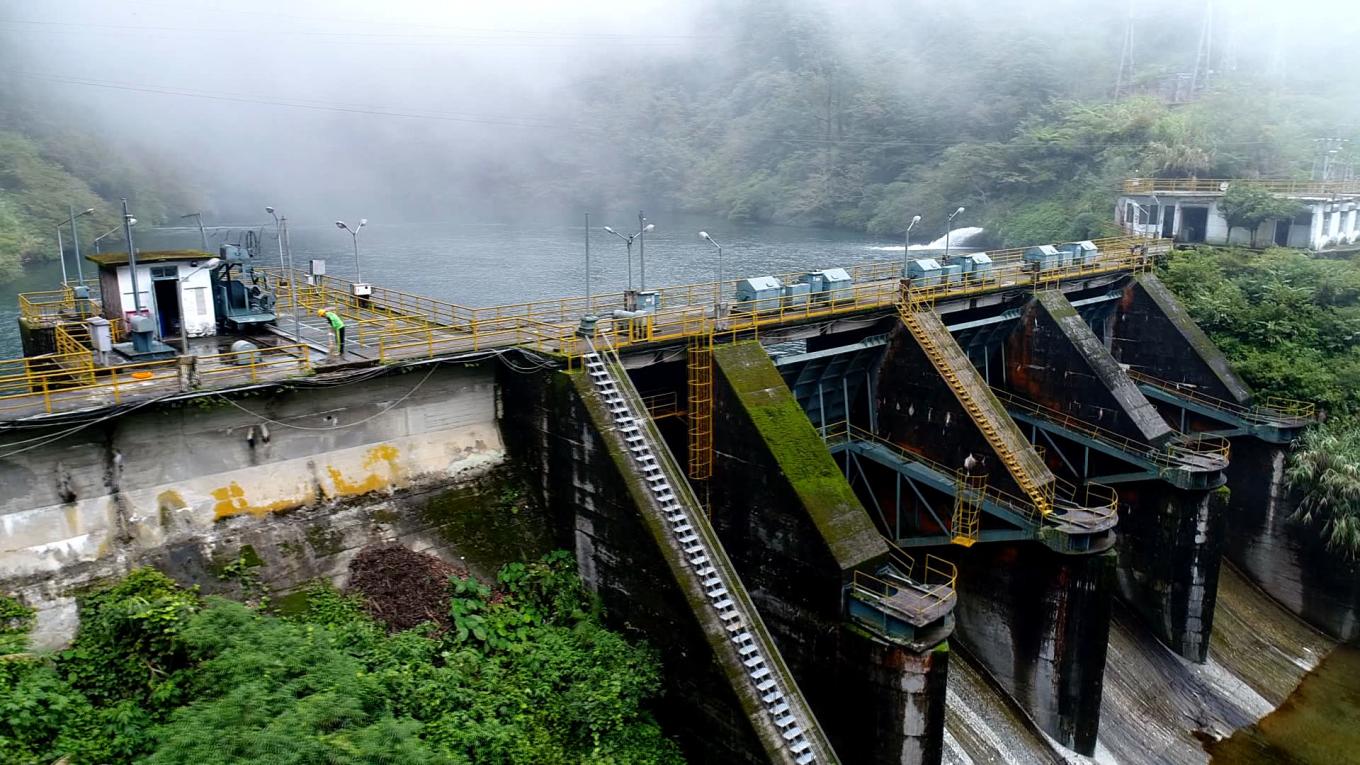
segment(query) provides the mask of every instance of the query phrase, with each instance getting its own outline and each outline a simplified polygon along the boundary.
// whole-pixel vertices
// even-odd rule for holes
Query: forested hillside
[[[927,233],[941,229],[944,216],[961,204],[969,208],[965,225],[985,225],[993,244],[1010,245],[1108,233],[1118,180],[1139,175],[1219,177],[1308,176],[1313,137],[1356,128],[1356,104],[1316,71],[1304,69],[1287,78],[1257,57],[1216,73],[1209,93],[1192,103],[1170,107],[1155,95],[1161,78],[1193,68],[1201,7],[1191,3],[1140,29],[1144,42],[1136,51],[1138,89],[1152,94],[1112,103],[1125,11],[1088,3],[1066,3],[1039,17],[1024,3],[907,3],[877,19],[786,0],[750,0],[724,18],[725,35],[680,68],[671,63],[638,67],[624,79],[637,87],[620,89],[617,75],[602,75],[585,86],[586,112],[608,102],[610,158],[589,157],[607,178],[629,177],[633,193],[665,206],[716,212],[737,219],[898,232],[917,213]],[[1221,23],[1250,24],[1245,14]]]

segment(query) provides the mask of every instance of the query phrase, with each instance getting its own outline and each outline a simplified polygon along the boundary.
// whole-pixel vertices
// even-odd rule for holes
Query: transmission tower
[[[1131,94],[1133,87],[1134,65],[1134,1],[1132,0],[1129,5],[1128,16],[1121,53],[1121,59],[1114,94],[1114,100],[1119,101]]]
[[[1205,9],[1194,69],[1191,79],[1191,93],[1194,97],[1208,88],[1212,73],[1213,31],[1213,20],[1214,0],[1206,0]]]

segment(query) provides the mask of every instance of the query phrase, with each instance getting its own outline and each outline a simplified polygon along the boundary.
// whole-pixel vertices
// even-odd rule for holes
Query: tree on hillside
[[[1306,433],[1299,448],[1292,457],[1286,474],[1291,487],[1302,496],[1293,518],[1319,527],[1328,549],[1336,550],[1348,558],[1360,557],[1360,430],[1352,429],[1339,433],[1323,428],[1313,428]]]
[[[1224,216],[1229,226],[1229,235],[1233,228],[1246,228],[1250,231],[1252,248],[1256,246],[1258,229],[1265,221],[1292,218],[1298,211],[1300,206],[1297,201],[1277,196],[1263,189],[1235,182],[1228,189],[1219,203],[1219,210]]]

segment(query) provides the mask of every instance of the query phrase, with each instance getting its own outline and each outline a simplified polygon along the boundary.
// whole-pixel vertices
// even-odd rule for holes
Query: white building
[[[156,319],[157,333],[160,338],[176,338],[180,336],[180,322],[184,322],[187,335],[191,337],[216,335],[217,325],[212,290],[210,269],[202,267],[212,256],[201,251],[140,251],[137,256],[137,291],[142,311]],[[125,322],[136,313],[132,277],[127,252],[90,255],[88,259],[98,265],[101,296],[105,317],[110,319],[121,317]]]
[[[1267,189],[1279,196],[1297,200],[1302,211],[1291,220],[1265,221],[1257,230],[1255,240],[1258,246],[1274,245],[1316,250],[1360,244],[1360,181],[1209,180],[1201,179],[1132,179],[1126,181],[1116,208],[1116,222],[1125,230],[1139,235],[1158,236],[1189,243],[1250,245],[1253,239],[1251,231],[1240,227],[1231,230],[1219,207],[1219,202],[1231,184],[1251,184]]]

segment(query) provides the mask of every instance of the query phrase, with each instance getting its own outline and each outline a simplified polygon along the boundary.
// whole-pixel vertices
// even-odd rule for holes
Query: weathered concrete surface
[[[516,463],[536,478],[534,489],[553,517],[554,533],[563,545],[575,551],[578,571],[587,587],[602,599],[608,625],[654,645],[662,658],[667,693],[657,706],[657,715],[666,730],[675,734],[690,762],[754,764],[768,762],[762,742],[708,642],[705,629],[696,613],[703,614],[702,593],[685,593],[658,550],[656,538],[642,518],[629,478],[620,468],[623,455],[613,455],[600,436],[594,419],[570,374],[546,371],[527,375],[504,373],[501,378],[504,399],[515,404],[504,409],[503,428],[509,450]]]
[[[716,348],[714,397],[715,465],[710,487],[713,525],[819,719],[827,729],[838,753],[848,762],[879,763],[936,762],[940,756],[947,663],[945,652],[919,653],[848,627],[843,622],[843,588],[855,568],[867,568],[887,556],[888,547],[762,346],[752,341]]]
[[[1105,670],[1114,562],[1113,553],[1066,557],[1034,543],[980,545],[953,553],[959,564],[958,640],[1048,736],[1064,746],[1089,755],[1094,751],[1099,724],[1103,674]]]
[[[1098,427],[1146,444],[1161,444],[1170,439],[1173,431],[1064,296],[1056,291],[1040,291],[1026,307],[1015,329],[1006,340],[1006,387],[1024,397]]]
[[[493,378],[489,367],[437,367],[316,390],[299,390],[206,405],[151,406],[91,425],[49,443],[23,443],[44,433],[24,429],[0,437],[0,501],[0,590],[17,592],[39,611],[38,643],[59,644],[74,628],[72,588],[156,560],[191,580],[245,544],[276,553],[281,588],[305,575],[333,575],[348,563],[343,554],[371,540],[419,534],[423,523],[401,516],[412,507],[388,501],[395,490],[450,488],[474,480],[502,463],[504,456],[496,423]],[[289,544],[311,550],[306,556],[290,555]],[[295,575],[288,575],[290,557],[299,561]]]
[[[1184,491],[1154,481],[1120,485],[1120,521],[1118,539],[1118,582],[1120,595],[1146,622],[1151,630],[1172,650],[1191,661],[1205,662],[1213,622],[1214,602],[1226,535],[1226,491]]]
[[[1177,656],[1149,635],[1140,619],[1123,607],[1117,609],[1112,625],[1104,686],[1099,762],[1117,762],[1123,765],[1207,765],[1209,758],[1198,737],[1219,738],[1255,721],[1283,702],[1304,675],[1324,657],[1333,645],[1257,589],[1230,566],[1225,568],[1218,584],[1216,623],[1206,663],[1196,664]]]
[[[899,322],[891,332],[876,377],[878,427],[881,435],[950,468],[961,469],[968,455],[993,455],[976,471],[987,475],[989,485],[1018,496],[1024,493],[975,422],[970,418],[953,389],[939,374],[912,334]],[[936,315],[926,313],[923,320],[943,350],[953,370],[978,403],[988,420],[1038,485],[1052,484],[1053,476]]]
[[[1298,498],[1289,491],[1284,473],[1288,457],[1287,448],[1254,439],[1235,439],[1232,465],[1228,470],[1230,490],[1227,556],[1250,579],[1296,615],[1340,641],[1360,639],[1360,562],[1348,562],[1326,548],[1317,528],[1289,519],[1296,509]]]
[[[1114,357],[1134,370],[1162,379],[1193,384],[1199,392],[1222,399],[1243,403],[1250,401],[1250,391],[1232,369],[1225,356],[1190,317],[1185,309],[1155,275],[1144,274],[1134,277],[1128,284],[1115,312],[1109,347]]]

